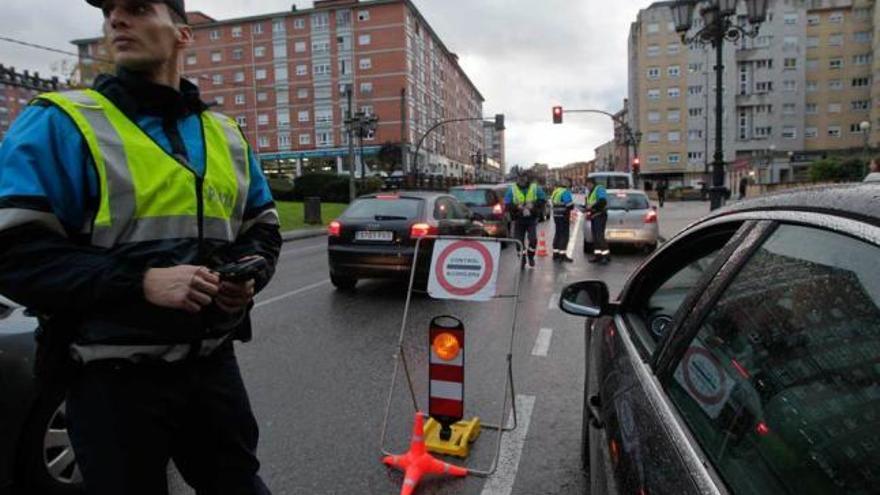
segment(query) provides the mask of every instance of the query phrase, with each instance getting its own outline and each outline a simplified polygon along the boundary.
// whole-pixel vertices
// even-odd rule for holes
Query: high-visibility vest
[[[537,187],[535,184],[531,184],[525,195],[516,183],[510,187],[512,187],[512,193],[513,199],[515,204],[519,205],[525,203],[534,203],[537,199]]]
[[[99,203],[91,234],[91,243],[96,246],[108,248],[123,244],[169,239],[203,239],[234,242],[241,227],[250,181],[247,144],[234,120],[217,113],[203,112],[201,118],[206,160],[204,173],[200,176],[190,167],[185,158],[169,154],[103,95],[93,90],[42,94],[38,97],[53,103],[70,116],[84,138],[95,164],[99,189]]]
[[[561,188],[556,188],[553,192],[551,196],[551,200],[554,205],[561,205],[563,196],[567,191],[567,189],[560,187]]]
[[[598,185],[596,185],[592,190],[588,198],[588,206],[591,207],[595,205],[598,201],[598,192],[600,188],[604,188],[604,186]]]

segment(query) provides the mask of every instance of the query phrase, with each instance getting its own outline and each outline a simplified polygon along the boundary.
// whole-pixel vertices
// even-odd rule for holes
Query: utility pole
[[[347,105],[347,117],[346,121],[347,127],[348,142],[349,172],[350,176],[349,183],[349,191],[350,201],[353,202],[356,196],[355,175],[354,146],[354,125],[352,107],[353,93],[352,88],[352,84],[349,84],[346,89]]]

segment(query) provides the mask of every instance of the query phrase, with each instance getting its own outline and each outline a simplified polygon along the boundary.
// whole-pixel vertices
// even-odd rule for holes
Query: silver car
[[[609,189],[607,193],[607,205],[608,219],[606,227],[606,239],[609,245],[627,245],[643,249],[648,252],[655,250],[658,244],[659,232],[659,221],[656,207],[651,206],[647,195],[642,191],[630,189]],[[591,229],[591,222],[585,218],[583,248],[585,253],[593,254],[593,235]]]

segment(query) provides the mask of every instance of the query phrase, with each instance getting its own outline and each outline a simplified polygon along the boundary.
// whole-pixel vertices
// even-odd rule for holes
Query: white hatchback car
[[[657,246],[659,237],[659,223],[657,209],[651,205],[647,196],[644,192],[633,189],[609,189],[607,193],[607,208],[608,220],[606,226],[605,238],[609,245],[627,245],[643,249],[648,252],[655,250]],[[583,247],[585,253],[593,254],[593,238],[590,221],[585,219]]]

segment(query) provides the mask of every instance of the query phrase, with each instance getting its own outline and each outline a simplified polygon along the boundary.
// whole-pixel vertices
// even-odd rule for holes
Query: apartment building
[[[0,141],[2,141],[16,117],[22,112],[32,98],[41,93],[60,90],[65,87],[55,76],[50,79],[41,78],[38,72],[32,74],[25,70],[18,73],[14,67],[7,67],[0,63]]]
[[[880,122],[872,97],[874,2],[870,0],[771,0],[767,18],[760,26],[757,37],[745,37],[737,42],[725,42],[722,58],[725,69],[722,78],[722,138],[728,185],[735,184],[745,175],[758,182],[771,183],[806,180],[811,161],[832,154],[862,153],[869,137],[875,142]],[[662,153],[674,153],[672,143],[663,141],[663,109],[675,107],[672,101],[663,101],[662,86],[658,95],[655,87],[670,82],[646,80],[644,71],[656,63],[659,41],[649,41],[647,24],[662,24],[670,15],[669,2],[657,2],[641,12],[630,33],[630,83],[631,121],[642,133],[642,176],[661,175],[673,184],[694,185],[706,178],[714,158],[716,116],[715,51],[713,47],[694,44],[687,48],[686,102],[680,116],[686,127],[686,164],[675,170]],[[735,22],[748,30],[745,7],[742,2]],[[697,8],[690,36],[704,27]],[[655,37],[662,36],[662,28],[653,28]],[[866,121],[872,136],[865,134]]]
[[[363,157],[369,167],[379,166],[376,155],[385,145],[399,146],[403,167],[412,171],[415,144],[433,124],[442,119],[482,116],[483,97],[459,65],[457,56],[449,50],[411,0],[315,0],[314,7],[219,21],[201,12],[188,13],[196,41],[183,57],[185,77],[200,86],[204,100],[214,102],[218,110],[236,118],[269,173],[292,176],[311,171],[347,171],[348,137],[345,122],[349,111],[348,94],[351,90],[351,111],[374,115],[379,119],[375,129],[356,139],[356,161]],[[458,177],[474,176],[473,155],[485,148],[482,122],[466,122],[446,125],[431,133],[422,145],[418,167],[423,172]],[[88,58],[104,59],[107,54],[100,38],[73,41],[79,48],[86,83],[102,64]]]

